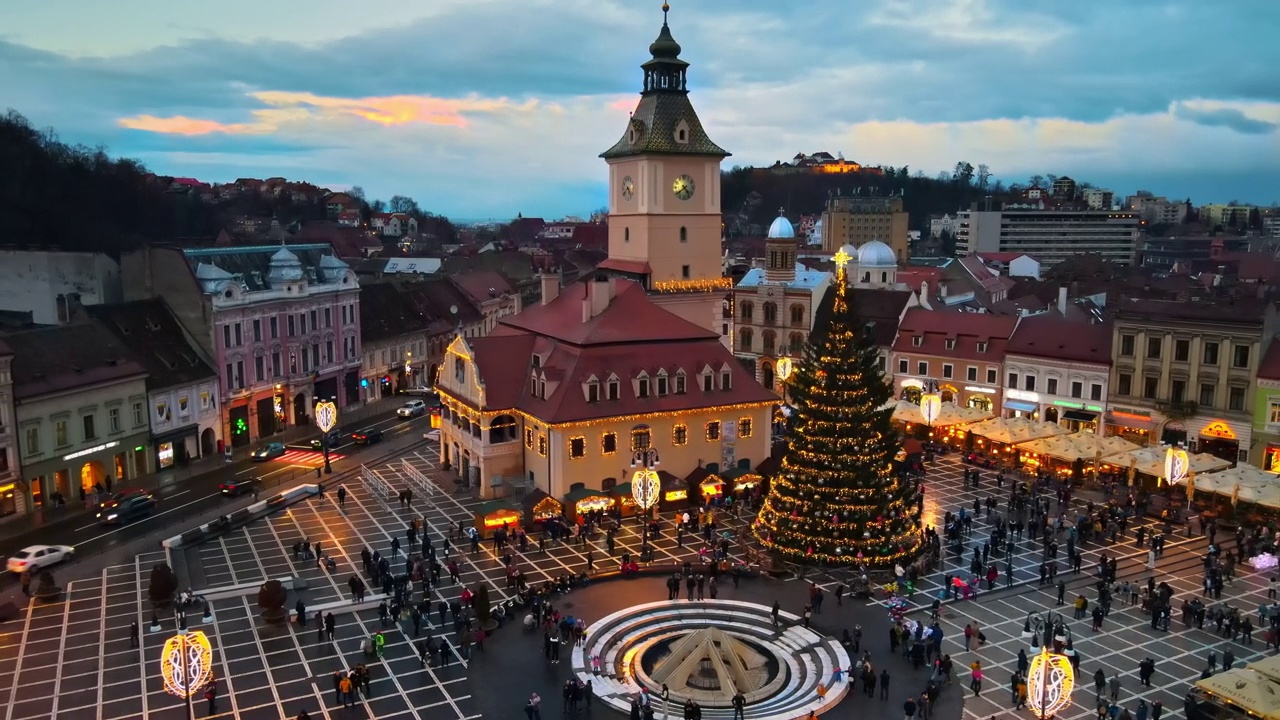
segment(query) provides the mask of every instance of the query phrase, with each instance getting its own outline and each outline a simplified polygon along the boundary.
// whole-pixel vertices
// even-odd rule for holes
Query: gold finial
[[[664,24],[668,23],[667,22],[667,14],[669,13],[670,7],[669,3],[664,2],[662,6],[662,10],[664,14]]]
[[[835,255],[833,259],[838,269],[843,270],[849,261],[852,259],[850,255],[845,252],[842,247]]]

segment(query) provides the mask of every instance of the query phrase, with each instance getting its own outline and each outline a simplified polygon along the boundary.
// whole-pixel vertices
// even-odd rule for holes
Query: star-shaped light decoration
[[[841,248],[834,256],[833,259],[838,269],[843,270],[852,257]]]

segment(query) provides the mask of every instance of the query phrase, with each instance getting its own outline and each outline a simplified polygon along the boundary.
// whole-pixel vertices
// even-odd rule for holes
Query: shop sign
[[[963,389],[968,392],[988,394],[995,394],[997,391],[993,388],[988,388],[973,386],[967,386]]]
[[[1236,434],[1226,422],[1222,421],[1213,421],[1203,428],[1199,434],[1202,436],[1207,436],[1225,439],[1236,439]]]
[[[1041,402],[1038,393],[1013,389],[1005,390],[1005,396],[1007,399],[1037,403]]]
[[[113,441],[90,448],[63,456],[62,460],[67,461],[84,456],[92,454],[115,447],[119,445],[119,441]]]

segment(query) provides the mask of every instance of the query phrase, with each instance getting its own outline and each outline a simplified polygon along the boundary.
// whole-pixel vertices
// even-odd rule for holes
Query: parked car
[[[397,416],[404,418],[408,418],[417,417],[425,414],[427,410],[427,406],[424,400],[412,400],[397,409]]]
[[[367,428],[353,433],[352,434],[352,441],[358,445],[370,445],[381,441],[383,437],[382,430],[375,428]]]
[[[264,445],[251,454],[251,459],[256,462],[260,462],[284,456],[286,452],[286,448],[283,443],[273,442]]]
[[[311,447],[316,450],[322,450],[324,446],[324,441],[327,440],[328,447],[332,449],[340,445],[343,437],[341,431],[334,429],[322,437],[313,438],[310,442]]]
[[[139,490],[118,494],[101,505],[97,514],[98,520],[103,524],[124,524],[149,513],[156,507],[156,500],[151,493]]]
[[[246,477],[242,478],[236,478],[219,484],[220,493],[224,496],[228,497],[232,497],[253,491],[255,487],[260,485],[260,480],[255,477]]]
[[[7,569],[17,575],[29,570],[34,575],[36,571],[73,558],[75,551],[74,547],[62,545],[31,545],[17,552],[7,560]]]
[[[411,387],[403,392],[408,395],[415,396],[420,396],[427,400],[438,399],[438,396],[436,392],[433,388],[425,386]]]

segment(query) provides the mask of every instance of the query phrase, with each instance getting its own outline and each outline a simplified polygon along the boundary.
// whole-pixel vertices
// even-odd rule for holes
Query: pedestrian
[[[541,720],[540,713],[540,697],[536,692],[531,694],[526,704],[525,709],[526,716],[531,720]]]
[[[140,637],[139,635],[140,631],[138,622],[135,619],[131,624],[129,633],[130,645],[130,649],[140,647]]]
[[[979,696],[981,691],[983,675],[979,661],[975,661],[970,665],[971,673],[971,680],[970,687],[973,692],[975,697]]]
[[[888,699],[890,679],[890,676],[887,669],[882,669],[879,678],[880,698],[883,702]]]
[[[1119,701],[1121,689],[1121,682],[1117,673],[1114,672],[1109,682],[1109,698],[1112,703],[1115,703]]]
[[[917,704],[913,698],[909,696],[903,705],[904,716],[904,720],[914,720],[917,710]]]
[[[336,620],[331,611],[326,616],[324,622],[328,641],[332,642],[334,640],[336,625]]]
[[[216,710],[217,688],[216,681],[210,681],[206,687],[204,695],[207,702],[207,715],[212,715],[216,714]]]

